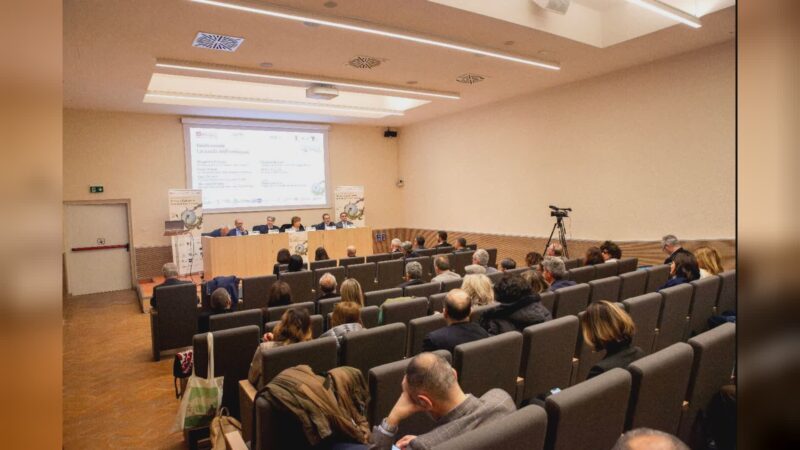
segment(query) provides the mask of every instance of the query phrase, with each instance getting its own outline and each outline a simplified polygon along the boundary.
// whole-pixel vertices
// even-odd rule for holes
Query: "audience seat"
[[[436,312],[442,312],[444,307],[445,299],[449,292],[443,292],[441,293],[435,294],[428,296],[429,304],[429,309],[428,313],[432,314]]]
[[[489,255],[488,266],[490,267],[497,268],[497,249],[495,248],[487,248],[486,250]]]
[[[380,307],[375,306],[366,306],[361,309],[361,317],[364,328],[374,328],[379,326]]]
[[[426,316],[428,312],[428,299],[425,297],[416,297],[411,299],[389,303],[381,306],[382,312],[382,324],[402,323],[408,326],[408,322],[413,319]]]
[[[619,273],[619,267],[618,262],[614,261],[608,261],[608,262],[597,264],[594,266],[596,270],[595,272],[594,279],[599,279],[617,276]]]
[[[365,263],[365,257],[363,256],[358,256],[354,257],[347,257],[339,259],[339,266],[342,267],[347,267],[348,265],[355,264],[361,264]]]
[[[366,293],[365,294],[365,306],[376,306],[380,307],[383,303],[385,301],[390,298],[395,298],[403,296],[403,292],[402,288],[393,288],[389,289],[378,290]]]
[[[631,385],[631,374],[624,369],[616,368],[587,381],[563,390],[558,394],[547,397],[545,406],[548,416],[548,427],[545,448],[549,450],[607,450],[613,447],[623,431]]]
[[[404,259],[404,252],[400,251],[398,252],[390,253],[390,258],[391,260]]]
[[[606,354],[606,350],[597,351],[591,346],[586,343],[581,332],[577,336],[577,340],[575,348],[575,357],[577,360],[575,363],[572,376],[572,385],[577,384],[586,380],[590,370],[594,365],[604,358]],[[579,320],[587,313],[583,311],[577,315]]]
[[[632,344],[639,347],[647,354],[652,353],[659,321],[659,317],[663,298],[660,293],[649,293],[625,300],[622,302],[626,310],[631,317],[636,327],[636,331],[633,337]]]
[[[617,261],[618,263],[618,275],[635,271],[638,269],[638,258],[632,257],[627,258],[623,258]]]
[[[399,360],[404,357],[406,348],[406,325],[402,323],[394,323],[349,333],[344,335],[341,342],[341,365],[356,367],[366,375],[371,368],[390,362]]]
[[[556,293],[554,292],[546,291],[539,294],[542,305],[546,307],[550,311],[551,315],[553,315],[555,304]]]
[[[280,320],[285,311],[289,309],[305,309],[309,315],[313,315],[315,313],[315,309],[316,305],[313,301],[308,301],[310,302],[294,303],[287,305],[281,306],[271,307],[267,309],[267,314],[266,321],[275,321]]]
[[[216,314],[209,317],[209,331],[213,332],[251,325],[257,326],[261,332],[264,320],[262,312],[259,308],[252,310],[246,310],[220,314]]]
[[[315,299],[314,292],[314,273],[310,271],[304,270],[305,271],[281,273],[279,279],[287,283],[291,289],[291,298],[293,303],[300,303],[312,301]]]
[[[502,271],[498,271],[493,273],[487,275],[487,276],[493,285],[497,284],[503,277],[505,275]]]
[[[363,292],[369,292],[377,289],[376,278],[376,263],[364,263],[362,264],[351,264],[347,266],[346,275],[347,278],[352,278],[358,281],[361,287]]]
[[[645,294],[646,290],[648,274],[646,270],[636,270],[629,272],[623,273],[619,275],[620,281],[621,282],[619,299],[623,300]]]
[[[502,418],[480,426],[459,436],[432,447],[433,450],[480,450],[491,449],[514,450],[543,450],[547,427],[547,415],[544,409],[536,405],[529,405]]]
[[[625,430],[643,427],[660,430],[675,435],[678,431],[683,401],[688,386],[693,358],[693,351],[691,346],[685,343],[676,343],[660,351],[644,357],[630,364],[628,368],[632,376],[632,388]]]
[[[365,261],[367,263],[378,263],[378,262],[391,260],[391,254],[387,253],[378,253],[380,254],[375,254],[366,256]]]
[[[589,284],[584,283],[562,288],[555,291],[555,313],[554,317],[562,317],[568,315],[576,315],[587,307],[589,300],[591,288]]]
[[[668,281],[671,269],[671,265],[667,264],[661,264],[663,265],[658,265],[647,268],[648,276],[645,293],[655,292]]]
[[[618,276],[611,276],[609,277],[596,279],[589,282],[591,289],[590,302],[597,302],[602,300],[606,300],[612,302],[617,302],[619,299],[619,294],[621,281]]]
[[[523,338],[521,333],[514,331],[462,344],[455,347],[453,357],[460,384],[465,393],[470,393],[479,397],[492,388],[501,388],[510,394],[512,398],[516,398],[517,382],[522,352]]]
[[[582,261],[579,257],[574,259],[569,259],[565,261],[564,261],[566,270],[569,270],[577,268],[581,266]]]
[[[470,316],[470,321],[476,323],[480,323],[483,313],[488,310],[494,308],[497,304],[487,304],[489,305],[484,305],[473,307]]]
[[[579,284],[587,283],[595,278],[595,274],[596,270],[594,265],[588,265],[569,270],[568,273],[568,279],[574,281]]]
[[[423,297],[427,297],[431,295],[436,294],[441,292],[441,283],[435,282],[425,283],[416,285],[408,286],[404,288],[404,296]]]
[[[717,276],[710,276],[705,278],[693,281],[690,283],[694,288],[689,314],[690,317],[685,338],[687,339],[708,330],[708,320],[714,313],[720,285],[720,278]]]
[[[529,400],[541,394],[548,394],[552,388],[565,388],[570,385],[575,343],[579,332],[579,322],[576,316],[571,315],[527,327],[523,331],[523,346],[520,371],[519,375],[525,380],[521,400]]]
[[[311,450],[316,448],[309,444],[304,432],[302,423],[292,414],[281,408],[277,408],[263,397],[259,397],[255,404],[255,426],[256,434],[249,450]],[[249,424],[252,418],[244,417],[242,424],[242,433],[244,441],[253,438]]]
[[[693,286],[687,283],[664,289],[660,291],[663,298],[659,321],[658,332],[656,336],[654,347],[654,351],[658,351],[675,343],[683,341],[687,326],[687,318],[693,293]]]
[[[424,249],[419,249],[415,250],[417,254],[421,256],[422,257],[428,257],[432,256],[436,254],[436,248],[428,248]]]
[[[455,279],[456,278],[444,281],[440,284],[442,285],[441,290],[442,292],[446,293],[453,289],[457,289],[461,287],[463,283],[463,279],[459,278]]]
[[[323,315],[315,314],[310,316],[311,325],[312,331],[312,338],[316,338],[320,336],[324,331],[324,320]],[[271,332],[273,331],[275,326],[280,322],[280,320],[276,320],[264,324],[264,333]]]
[[[325,260],[315,261],[309,263],[309,267],[311,271],[314,271],[320,269],[328,268],[332,268],[337,266],[337,261],[334,259],[329,259]]]
[[[451,270],[459,274],[463,277],[465,274],[465,267],[472,264],[472,257],[475,251],[465,251],[453,253],[453,256],[451,260]]]
[[[155,361],[159,361],[161,351],[191,346],[193,337],[197,332],[197,319],[198,313],[197,288],[195,284],[180,284],[178,285],[158,287],[158,296],[157,309],[150,308],[151,338],[153,357]]]
[[[454,251],[454,247],[450,246],[446,246],[442,247],[436,247],[436,254],[438,255],[445,254],[449,254],[453,252]]]
[[[736,270],[731,270],[719,273],[720,281],[720,286],[716,310],[718,315],[729,311],[736,312],[736,291]]]
[[[395,259],[390,261],[382,261],[377,263],[378,281],[378,289],[387,289],[396,287],[403,282],[403,279],[405,271],[404,261]]]
[[[411,319],[408,323],[408,337],[407,356],[410,357],[422,352],[424,339],[431,332],[443,327],[447,326],[446,320],[442,314],[433,314],[427,316]]]
[[[314,275],[313,287],[316,294],[319,287],[319,280],[325,273],[329,273],[334,276],[339,286],[345,280],[346,276],[346,267],[329,267],[327,268],[317,269],[313,271]]]
[[[340,302],[342,297],[334,297],[332,298],[324,299],[320,299],[317,303],[317,307],[316,312],[326,318],[333,312],[336,303]],[[325,327],[327,330],[327,321]]]
[[[411,262],[418,262],[422,267],[422,280],[427,283],[431,281],[432,277],[434,276],[433,272],[433,265],[432,260],[430,256],[421,256],[423,257],[409,258],[404,259],[406,265]]]
[[[242,297],[243,305],[239,308],[244,310],[253,309],[266,308],[267,306],[269,289],[278,278],[274,275],[267,275],[265,276],[246,277],[241,280]]]

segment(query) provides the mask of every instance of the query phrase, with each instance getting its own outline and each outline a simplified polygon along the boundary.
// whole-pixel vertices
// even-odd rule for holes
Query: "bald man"
[[[350,245],[346,247],[347,257],[356,257],[357,255],[357,250],[355,246],[354,245]]]
[[[624,433],[616,443],[612,450],[689,450],[689,447],[673,435],[660,431],[647,428],[638,428]]]
[[[455,347],[460,344],[485,338],[490,336],[488,332],[478,324],[470,321],[471,301],[467,293],[461,289],[453,289],[446,296],[442,313],[447,323],[446,327],[433,331],[426,336],[423,342],[423,351],[433,351],[443,349],[453,353]]]
[[[379,425],[374,427],[370,437],[370,450],[390,450],[397,437],[398,426],[405,419],[419,412],[426,412],[436,420],[436,428],[421,436],[405,435],[394,444],[401,449],[421,450],[428,449],[471,430],[500,419],[516,410],[515,403],[503,389],[491,389],[479,398],[463,392],[458,383],[456,373],[445,358],[433,353],[422,353],[412,358],[406,368],[405,376],[402,381],[402,393],[389,414]]]

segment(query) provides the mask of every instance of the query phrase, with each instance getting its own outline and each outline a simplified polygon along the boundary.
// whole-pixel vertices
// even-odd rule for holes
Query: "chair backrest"
[[[658,265],[647,268],[648,277],[645,292],[655,292],[668,281],[671,269],[670,264],[661,264],[663,265]]]
[[[441,283],[437,282],[430,282],[416,285],[408,286],[404,288],[404,296],[427,297],[431,295],[436,294],[441,292]]]
[[[473,251],[477,250],[478,246],[477,244],[469,244],[464,247]]]
[[[197,318],[198,314],[197,289],[196,285],[189,283],[158,287],[157,305],[157,311],[153,317],[152,338],[155,357],[162,350],[184,347],[192,345],[192,339],[197,331]]]
[[[390,259],[392,260],[403,259],[405,255],[405,253],[401,251],[396,252],[390,253]]]
[[[239,309],[252,309],[267,308],[268,294],[271,285],[277,280],[277,276],[273,275],[267,275],[263,276],[247,277],[241,279],[242,296],[243,306]]]
[[[498,283],[503,277],[505,275],[504,272],[498,271],[487,275],[493,285]]]
[[[454,279],[449,279],[442,282],[441,285],[442,285],[441,290],[442,292],[446,293],[453,289],[457,289],[462,287],[463,282],[463,278],[452,278]]]
[[[289,272],[281,273],[279,279],[285,282],[290,286],[292,302],[295,303],[301,303],[315,300],[314,293],[314,274],[310,271],[304,270],[297,272]]]
[[[410,357],[422,352],[424,339],[431,332],[447,326],[446,320],[442,314],[434,314],[426,316],[412,319],[408,322],[408,342],[406,356]]]
[[[436,248],[427,248],[425,249],[419,249],[415,250],[417,254],[423,257],[430,256],[432,256],[436,254]]]
[[[639,296],[624,300],[622,303],[635,324],[636,330],[632,340],[632,345],[640,347],[647,354],[652,352],[655,341],[656,331],[658,327],[659,318],[663,297],[658,293],[647,293]]]
[[[308,441],[304,432],[302,424],[298,418],[283,408],[275,406],[263,396],[258,396],[254,405],[256,417],[254,426],[256,432],[255,441],[251,443],[250,450],[281,450],[285,449],[300,450],[310,450],[314,448]],[[243,436],[244,439],[249,439],[249,436]]]
[[[339,266],[344,267],[345,267],[351,264],[360,264],[365,263],[365,257],[363,256],[357,256],[355,257],[347,257],[339,259]]]
[[[336,259],[328,259],[326,260],[314,261],[309,263],[310,270],[314,271],[320,269],[336,267],[337,263]]]
[[[675,343],[683,341],[687,327],[687,318],[693,293],[693,285],[687,283],[660,290],[660,294],[664,297],[660,314],[658,330],[654,346],[654,351],[658,351]]]
[[[267,309],[267,316],[265,319],[268,321],[273,321],[280,320],[285,311],[289,309],[305,309],[309,315],[313,315],[315,312],[316,306],[314,302],[310,302],[294,303],[287,305],[281,306],[271,307]]]
[[[647,270],[636,270],[620,274],[619,276],[621,284],[620,289],[619,300],[623,300],[645,294],[647,282],[648,274]]]
[[[720,277],[716,276],[710,276],[705,278],[693,281],[690,283],[694,288],[689,314],[690,317],[685,338],[689,338],[699,334],[709,329],[708,320],[714,313],[720,285]]]
[[[402,323],[394,323],[344,334],[341,343],[341,365],[356,367],[366,375],[371,368],[390,362],[399,360],[404,357],[406,346],[406,325]]]
[[[551,313],[554,316],[553,314],[555,306],[555,302],[556,294],[555,292],[546,291],[539,294],[541,300],[542,305],[546,307]]]
[[[326,318],[333,312],[336,303],[340,302],[342,297],[335,297],[327,299],[322,299],[317,302],[317,307],[316,312]],[[327,321],[325,327],[327,330]]]
[[[544,409],[537,405],[529,405],[506,416],[501,419],[493,421],[432,447],[433,450],[477,450],[492,449],[515,450],[543,450],[547,426],[547,415]]]
[[[591,287],[590,302],[595,302],[603,300],[607,300],[611,302],[617,302],[619,299],[619,294],[621,282],[619,276],[609,276],[611,277],[601,278],[593,280],[588,283]]]
[[[319,337],[324,331],[324,320],[323,316],[318,314],[310,315],[311,326],[312,332],[312,337],[315,338]],[[275,326],[281,321],[276,320],[264,324],[264,332],[272,332]]]
[[[449,292],[443,292],[436,294],[430,295],[428,298],[429,303],[429,307],[428,314],[432,314],[436,312],[442,312],[443,310],[445,299],[448,293]]]
[[[592,265],[588,265],[568,270],[568,279],[572,280],[579,284],[583,283],[587,283],[595,278],[596,266]]]
[[[732,373],[734,368],[736,352],[736,326],[732,323],[726,323],[692,338],[688,342],[694,351],[691,376],[686,396],[688,407],[681,418],[680,430],[678,436],[691,446],[692,432],[698,424],[698,420],[701,412],[706,411],[712,398],[719,390],[723,386],[730,383]]]
[[[443,247],[437,247],[436,250],[436,254],[448,254],[453,252],[454,251],[454,247],[450,246],[445,246]]]
[[[377,290],[376,275],[376,263],[364,263],[362,264],[351,264],[347,266],[346,278],[352,278],[357,280],[361,286],[363,291],[366,292]]]
[[[579,257],[574,259],[569,259],[565,261],[564,261],[566,270],[569,270],[577,268],[581,266],[582,261]]]
[[[520,371],[519,375],[525,379],[522,400],[529,400],[541,394],[546,394],[553,388],[565,388],[570,385],[574,348],[579,330],[579,323],[577,317],[570,315],[527,327],[523,331],[523,347]]]
[[[484,312],[497,306],[497,302],[492,304],[483,305],[475,307],[472,307],[472,310],[470,314],[470,321],[476,323],[480,323],[482,316]]]
[[[379,326],[380,308],[376,306],[367,306],[361,308],[361,317],[364,328],[374,328]]]
[[[428,301],[427,297],[417,297],[409,299],[390,303],[382,305],[383,315],[383,324],[400,323],[407,324],[412,319],[426,316],[428,312]]]
[[[523,338],[521,333],[514,331],[458,345],[454,348],[454,366],[459,378],[459,383],[464,391],[479,397],[492,388],[500,388],[509,393],[513,399],[516,395],[516,381],[519,371],[522,349]]]
[[[497,266],[497,248],[487,248],[486,250],[489,255],[489,259],[487,265],[488,267],[492,267],[496,268]]]
[[[313,287],[316,292],[319,288],[319,280],[325,273],[329,273],[334,276],[339,286],[345,280],[346,276],[346,267],[326,267],[328,268],[317,269],[313,271],[314,275]]]
[[[378,281],[378,289],[388,289],[397,287],[403,280],[405,269],[404,261],[401,258],[388,261],[382,261],[377,263]]]
[[[336,339],[331,336],[283,346],[264,349],[260,350],[262,354],[262,372],[265,385],[269,383],[276,375],[287,368],[302,364],[309,365],[315,373],[324,372],[337,367],[337,350]]]
[[[631,385],[631,375],[627,370],[615,368],[587,381],[563,390],[559,394],[546,397],[545,406],[548,416],[548,427],[545,448],[551,450],[595,449],[603,450],[612,448],[623,431]]]
[[[465,267],[472,263],[472,257],[475,251],[463,251],[454,253],[451,262],[451,270],[459,274],[463,277],[465,274]]]
[[[589,300],[591,289],[588,283],[583,283],[562,288],[555,291],[555,312],[554,317],[562,317],[568,315],[576,315],[587,307]]]
[[[412,262],[418,262],[422,267],[422,279],[425,283],[430,282],[434,274],[432,259],[430,256],[420,256],[422,257],[408,258],[405,259],[405,264]]]
[[[575,348],[575,358],[577,358],[577,365],[574,369],[572,375],[572,384],[580,383],[587,379],[589,373],[592,367],[604,358],[606,354],[606,350],[596,351],[593,347],[586,343],[580,330],[577,336],[577,340]],[[577,315],[580,323],[580,321],[586,313],[584,310]]]
[[[220,314],[216,314],[209,317],[209,331],[213,332],[218,331],[251,325],[257,326],[261,332],[264,321],[263,315],[261,309],[253,309]]]
[[[736,312],[736,270],[729,270],[719,274],[721,284],[720,286],[717,304],[717,313],[721,314],[728,311]]]
[[[376,306],[380,307],[384,301],[390,298],[394,298],[403,296],[403,288],[392,288],[390,289],[383,289],[365,293],[365,306]]]
[[[629,257],[627,258],[623,258],[617,261],[618,263],[618,274],[621,275],[625,273],[636,271],[638,267],[638,258],[634,257]]]
[[[604,263],[594,265],[595,269],[595,274],[594,279],[608,278],[609,277],[617,276],[619,272],[619,267],[617,261],[609,261]]]
[[[214,365],[215,377],[224,376],[222,405],[227,407],[231,414],[240,419],[238,388],[239,380],[247,378],[251,361],[260,341],[261,333],[261,326],[249,325],[245,326],[212,332],[214,343]],[[194,369],[197,376],[206,377],[209,359],[207,333],[194,335],[192,340]]]
[[[381,261],[386,261],[391,260],[391,254],[387,253],[382,253],[378,254],[375,254],[366,256],[366,260],[364,260],[368,263],[377,263]]]
[[[632,376],[632,388],[626,423],[626,429],[645,427],[664,431],[674,435],[678,432],[682,406],[689,381],[693,358],[693,351],[690,345],[683,343],[677,343],[660,351],[633,362],[628,368]]]

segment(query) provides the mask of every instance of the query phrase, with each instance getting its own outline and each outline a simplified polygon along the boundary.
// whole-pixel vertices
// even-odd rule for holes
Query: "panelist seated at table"
[[[228,236],[244,236],[249,234],[248,230],[245,229],[244,224],[242,220],[236,219],[234,225],[236,226],[228,232]]]
[[[266,219],[266,224],[261,225],[257,225],[253,227],[253,231],[261,234],[276,233],[280,232],[280,228],[274,223],[276,219],[272,216],[268,216]]]
[[[319,231],[326,230],[332,230],[338,228],[336,223],[331,220],[330,214],[326,213],[322,215],[322,222],[318,224],[314,225],[314,229]]]
[[[343,212],[339,214],[340,221],[336,223],[336,227],[339,228],[351,228],[356,227],[354,223],[348,220],[348,215],[344,212]]]
[[[202,233],[203,236],[216,237],[224,237],[229,235],[230,230],[227,226],[223,226],[223,227],[215,229],[210,232],[206,233]]]
[[[282,225],[280,231],[283,232],[294,232],[305,231],[305,229],[301,222],[301,218],[297,216],[293,216],[291,219],[291,223]]]

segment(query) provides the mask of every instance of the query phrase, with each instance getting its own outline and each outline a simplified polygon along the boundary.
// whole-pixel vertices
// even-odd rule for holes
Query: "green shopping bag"
[[[223,377],[215,377],[214,366],[214,354],[213,335],[210,331],[207,335],[208,351],[208,365],[207,378],[201,378],[195,375],[194,368],[188,380],[179,408],[174,428],[175,431],[207,426],[216,415],[220,407],[223,393]]]

